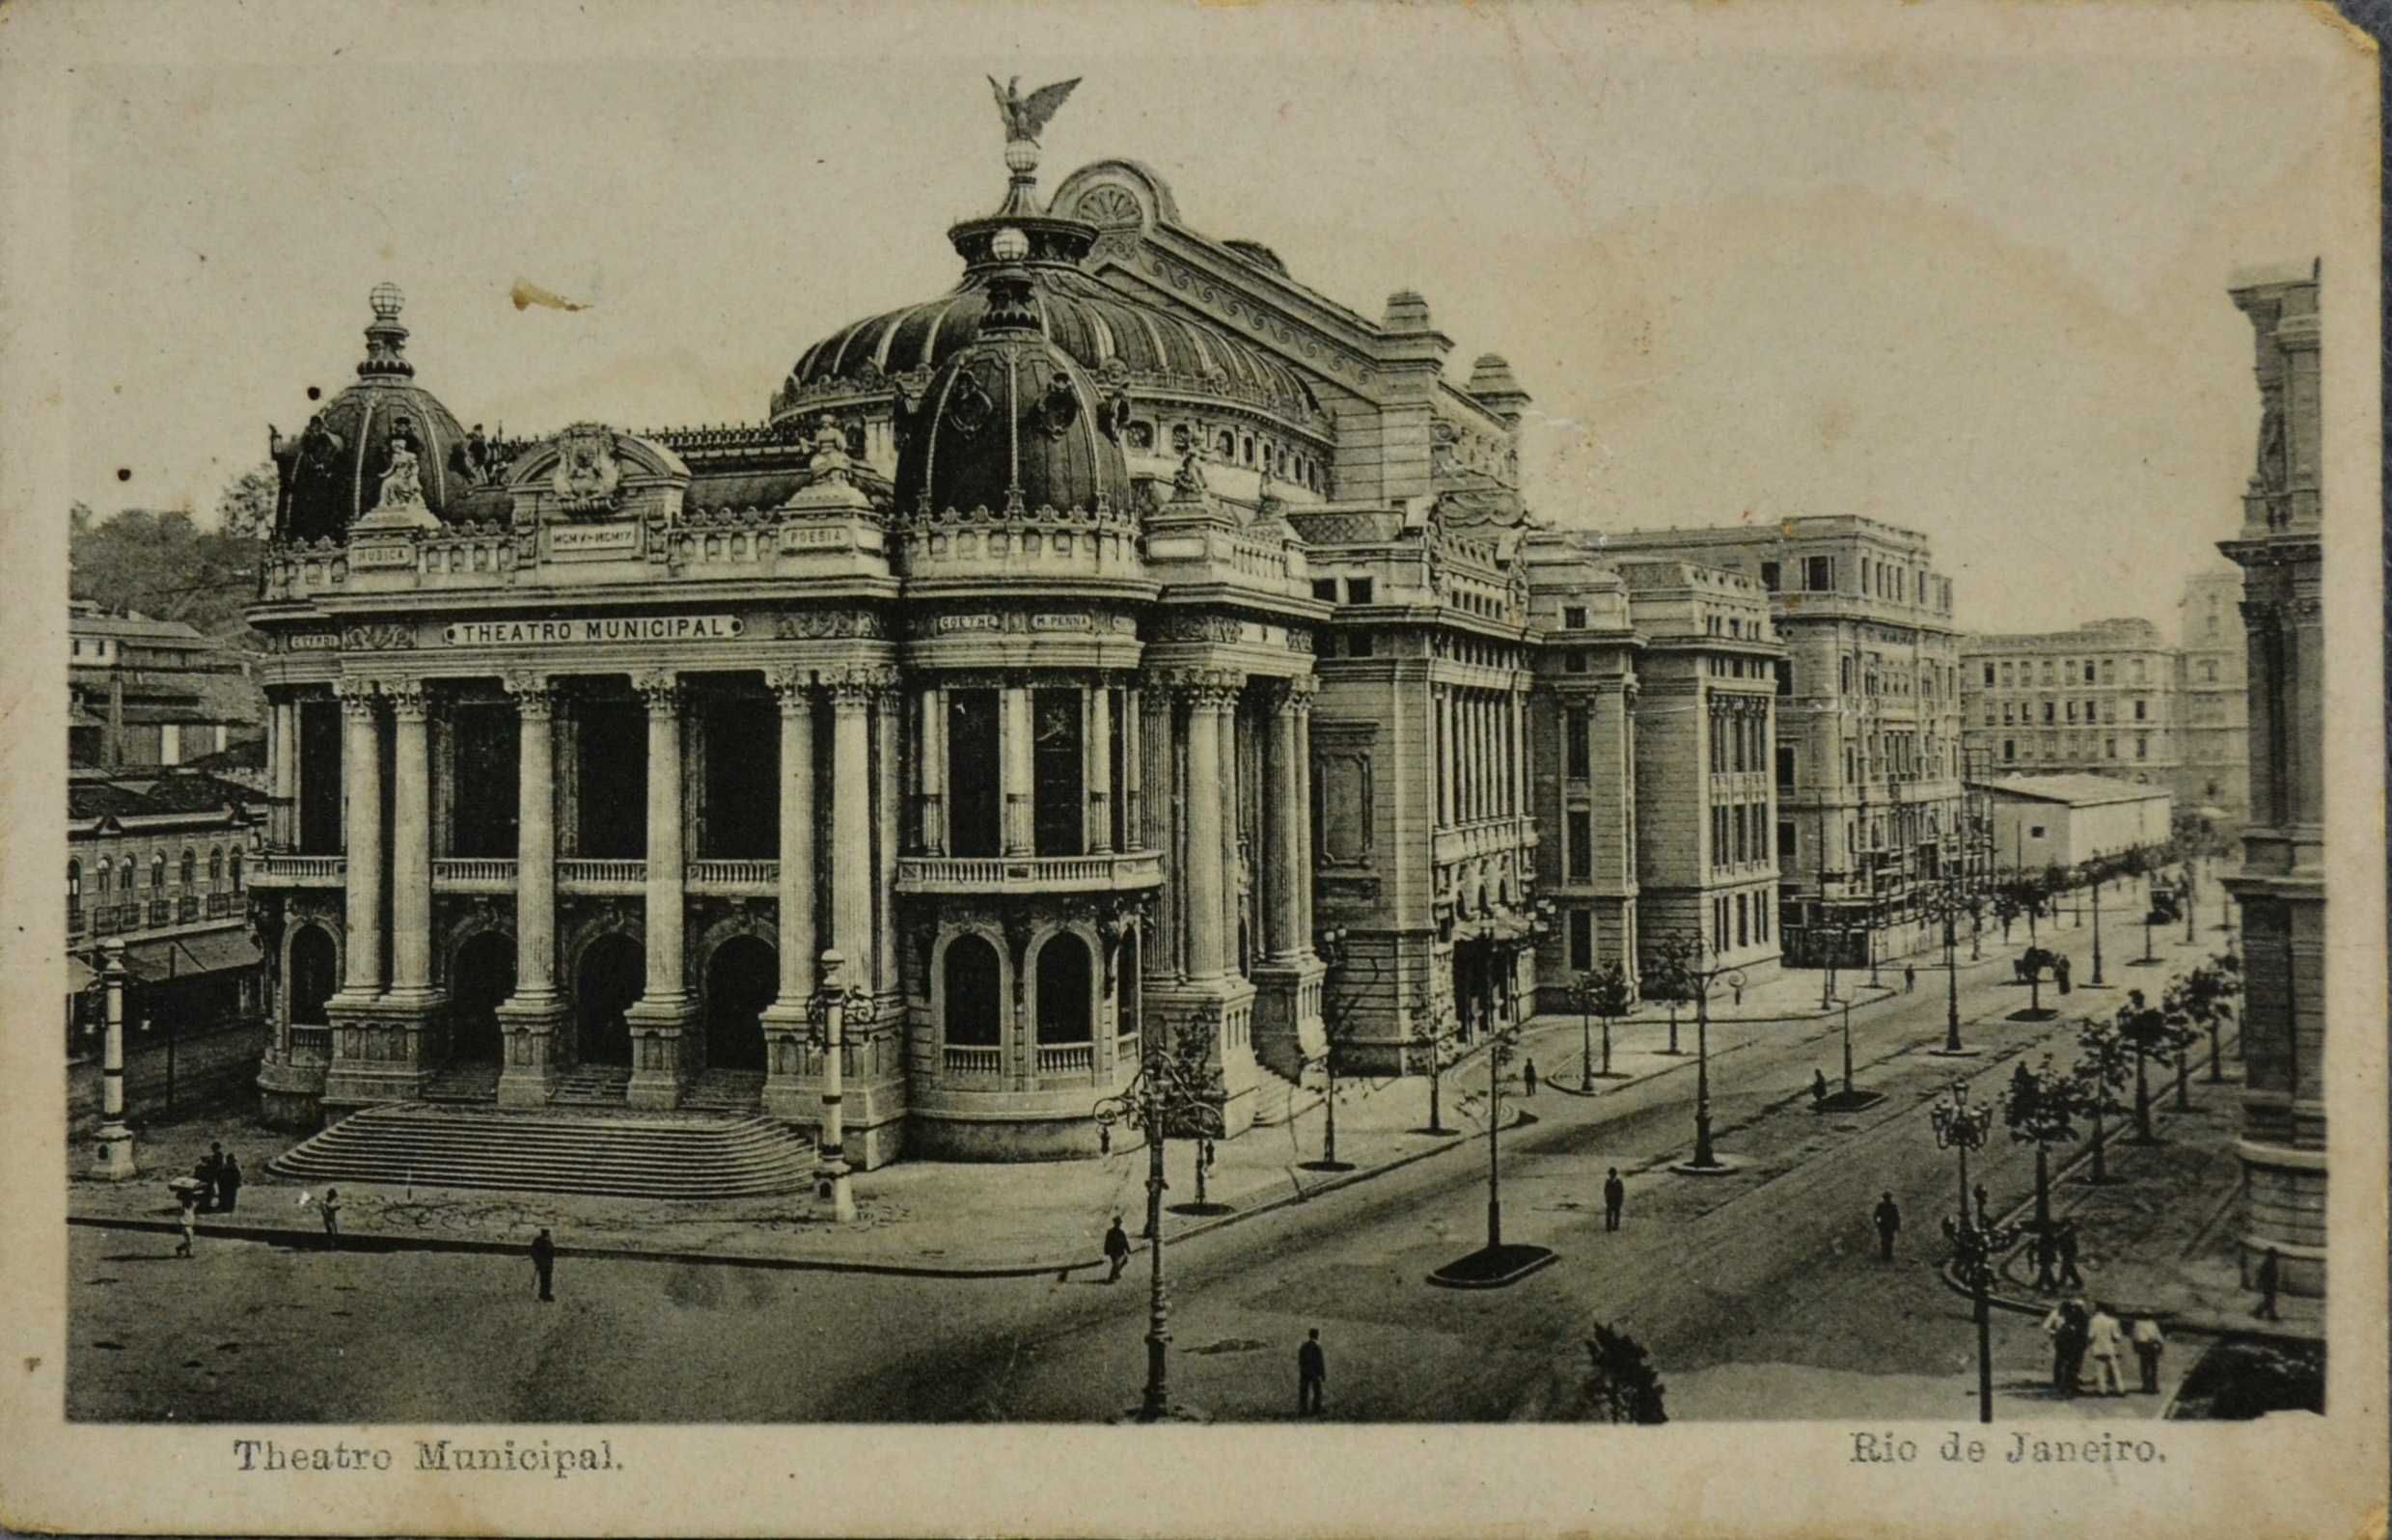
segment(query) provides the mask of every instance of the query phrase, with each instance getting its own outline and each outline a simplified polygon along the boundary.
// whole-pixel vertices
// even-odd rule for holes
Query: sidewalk
[[[1102,1160],[1009,1164],[902,1162],[853,1177],[859,1221],[837,1226],[811,1193],[719,1201],[641,1200],[507,1191],[341,1183],[343,1248],[518,1251],[545,1225],[564,1255],[662,1257],[742,1265],[921,1276],[1019,1277],[1102,1266],[1101,1236],[1116,1213],[1135,1238],[1143,1226],[1148,1154],[1142,1145],[1123,1140]],[[1336,1114],[1340,1171],[1306,1169],[1320,1155],[1324,1120],[1319,1111],[1216,1144],[1201,1214],[1169,1211],[1196,1202],[1193,1141],[1168,1144],[1165,1238],[1174,1241],[1324,1194],[1471,1143],[1482,1129],[1483,1059],[1447,1071],[1442,1092],[1443,1135],[1425,1134],[1430,1088],[1424,1079],[1345,1082]],[[144,1176],[123,1184],[69,1178],[69,1223],[169,1232],[178,1229],[177,1205],[163,1183],[189,1170],[220,1140],[250,1173],[234,1215],[201,1215],[200,1236],[321,1246],[318,1188],[262,1175],[268,1158],[297,1139],[255,1124],[189,1121],[144,1130],[137,1147]]]

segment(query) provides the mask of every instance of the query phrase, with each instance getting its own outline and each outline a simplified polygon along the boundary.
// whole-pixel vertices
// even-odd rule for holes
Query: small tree
[[[2075,1114],[2068,1082],[2056,1069],[2048,1053],[2032,1070],[2022,1060],[2016,1066],[2003,1105],[2004,1121],[2013,1141],[2033,1143],[2036,1163],[2036,1201],[2035,1227],[2038,1233],[2048,1232],[2050,1222],[2048,1148],[2052,1143],[2076,1140]]]
[[[2198,1035],[2182,1024],[2171,1022],[2164,1008],[2150,1004],[2141,990],[2130,990],[2127,1002],[2119,1007],[2116,1018],[2117,1030],[2133,1058],[2135,1141],[2141,1143],[2157,1142],[2151,1120],[2147,1067],[2150,1059],[2181,1053]]]
[[[2220,1036],[2223,1024],[2234,1019],[2234,998],[2241,991],[2237,960],[2229,953],[2195,967],[2190,973],[2171,981],[2163,996],[2162,1008],[2172,1021],[2189,1032],[2208,1034],[2210,1051],[2209,1083],[2222,1084]]]
[[[1442,1072],[1455,1061],[1459,1051],[1443,1012],[1427,986],[1419,986],[1414,998],[1407,1050],[1426,1064],[1430,1093],[1428,1133],[1437,1134],[1447,1132],[1442,1125]]]
[[[1668,1011],[1668,1045],[1665,1052],[1674,1056],[1680,1054],[1677,1014],[1679,1005],[1693,996],[1693,975],[1702,954],[1701,937],[1684,932],[1671,932],[1652,944],[1652,959],[1643,976],[1647,995],[1666,1001]]]
[[[1993,888],[1990,896],[1990,907],[2001,925],[2003,943],[2008,944],[2013,923],[2024,910],[2015,879],[2004,879]]]
[[[1576,988],[1583,1012],[1603,1022],[1600,1073],[1605,1079],[1611,1076],[1611,1024],[1630,1013],[1634,1000],[1634,986],[1623,964],[1615,959],[1582,976]],[[1582,1088],[1591,1088],[1591,1080],[1597,1074],[1589,1053],[1582,1077]]]
[[[224,536],[260,541],[273,536],[279,498],[279,479],[272,465],[263,463],[239,473],[219,494],[216,505],[219,533]]]
[[[1645,1348],[1626,1333],[1598,1323],[1588,1343],[1589,1370],[1585,1392],[1598,1416],[1614,1423],[1656,1425],[1666,1423],[1663,1402],[1665,1386],[1652,1365]]]
[[[2078,1025],[2078,1057],[2068,1079],[2066,1094],[2074,1112],[2089,1119],[2092,1156],[2091,1181],[2098,1184],[2107,1180],[2105,1162],[2105,1124],[2126,1107],[2120,1099],[2130,1077],[2131,1053],[2113,1021],[2099,1016],[2084,1018]]]

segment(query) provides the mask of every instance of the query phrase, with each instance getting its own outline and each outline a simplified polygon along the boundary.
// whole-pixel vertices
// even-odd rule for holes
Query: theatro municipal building
[[[1612,564],[1521,504],[1518,435],[1529,398],[1497,354],[1461,368],[1420,294],[1396,292],[1371,316],[1306,287],[1265,244],[1199,233],[1151,168],[1100,160],[1041,190],[1033,124],[1009,118],[1001,205],[946,232],[961,263],[954,288],[793,343],[795,365],[752,425],[656,431],[588,423],[505,442],[469,427],[472,382],[439,374],[442,321],[375,288],[355,381],[274,449],[283,495],[253,621],[268,638],[273,835],[252,879],[276,1028],[260,1082],[270,1113],[294,1126],[428,1096],[521,1116],[551,1105],[754,1111],[808,1130],[821,1114],[826,989],[846,1002],[842,1071],[849,1158],[1031,1159],[1096,1152],[1092,1105],[1131,1081],[1142,1042],[1196,1031],[1215,1045],[1231,1135],[1286,1099],[1333,1041],[1341,1073],[1417,1073],[1614,960],[1634,974],[1661,935],[1700,936],[1707,958],[1763,971],[1777,959],[1773,703],[1783,653],[1759,582],[1672,561]]]

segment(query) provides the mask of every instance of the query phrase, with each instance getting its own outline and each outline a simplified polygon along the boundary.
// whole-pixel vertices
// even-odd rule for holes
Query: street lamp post
[[[1957,1150],[1959,1159],[1960,1218],[1946,1218],[1942,1228],[1953,1249],[1952,1265],[1971,1293],[1978,1342],[1978,1391],[1980,1422],[1992,1422],[1992,1390],[1989,1291],[1994,1261],[2017,1239],[2015,1230],[1994,1224],[1980,1211],[1972,1211],[1967,1175],[1967,1151],[1986,1145],[1994,1111],[1993,1104],[1970,1105],[1966,1082],[1958,1079],[1931,1109],[1931,1120],[1938,1146]]]
[[[861,986],[841,986],[845,958],[835,949],[825,949],[818,957],[820,984],[810,1004],[811,1045],[822,1054],[822,1118],[819,1179],[829,1189],[835,1224],[852,1223],[857,1217],[851,1183],[851,1169],[843,1150],[843,1062],[847,1044],[846,1028],[851,1017],[857,1026],[868,1026],[872,1018],[872,999]]]
[[[105,993],[105,1032],[102,1065],[102,1122],[96,1136],[93,1174],[101,1180],[126,1180],[138,1174],[134,1135],[124,1119],[124,1005],[126,976],[123,942],[112,940],[101,944],[101,978]]]
[[[1338,1001],[1336,1026],[1328,1031],[1320,1059],[1326,1083],[1324,1102],[1325,1121],[1323,1151],[1318,1169],[1342,1169],[1336,1154],[1337,1055],[1347,1014],[1354,1006],[1339,991],[1332,997]],[[1342,983],[1342,971],[1349,957],[1349,934],[1341,927],[1330,927],[1315,934],[1315,951],[1328,970],[1338,972]],[[1198,1159],[1199,1203],[1204,1200],[1201,1191],[1203,1165]]]
[[[1091,1115],[1103,1130],[1121,1125],[1140,1131],[1148,1146],[1147,1191],[1151,1257],[1148,1324],[1146,1334],[1147,1373],[1140,1406],[1130,1415],[1138,1422],[1200,1419],[1202,1414],[1171,1405],[1169,1392],[1168,1350],[1171,1338],[1162,1221],[1162,1197],[1167,1189],[1164,1143],[1172,1127],[1195,1125],[1200,1138],[1217,1136],[1218,1104],[1223,1090],[1217,1068],[1210,1063],[1211,1037],[1201,1009],[1190,1019],[1191,1032],[1167,1044],[1152,1033],[1141,1055],[1141,1068],[1130,1086],[1097,1103]]]

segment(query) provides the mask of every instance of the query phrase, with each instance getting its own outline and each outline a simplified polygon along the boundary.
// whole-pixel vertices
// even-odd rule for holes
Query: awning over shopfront
[[[96,983],[97,975],[82,957],[69,952],[67,958],[67,972],[66,992],[70,996],[79,994]]]
[[[263,955],[244,931],[223,930],[128,943],[124,955],[128,974],[143,983],[156,983],[258,965]]]

